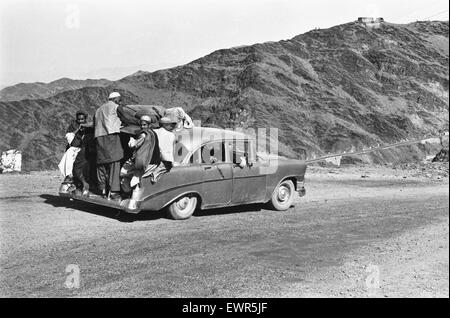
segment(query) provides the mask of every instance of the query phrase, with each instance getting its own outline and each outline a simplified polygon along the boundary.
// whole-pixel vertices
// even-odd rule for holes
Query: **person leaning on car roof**
[[[175,129],[177,131],[178,131],[184,128],[189,129],[193,127],[194,127],[193,121],[192,120],[190,116],[186,113],[182,107],[173,107],[165,110],[165,114],[164,117],[176,118],[177,122]]]
[[[142,178],[149,177],[153,183],[157,182],[162,174],[170,171],[173,166],[174,162],[174,150],[175,136],[174,131],[177,126],[179,122],[178,118],[172,114],[170,114],[161,118],[159,122],[162,127],[152,130],[156,133],[157,137],[161,161],[159,165],[154,164],[149,165],[146,170]]]

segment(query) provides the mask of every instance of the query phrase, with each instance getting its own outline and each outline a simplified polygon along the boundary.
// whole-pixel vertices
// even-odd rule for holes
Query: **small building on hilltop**
[[[384,22],[384,18],[382,17],[375,18],[373,17],[358,17],[358,22],[363,23],[380,23]]]
[[[358,17],[358,21],[356,22],[360,23],[369,28],[379,28],[384,21],[384,18],[380,17],[376,18],[370,17]]]

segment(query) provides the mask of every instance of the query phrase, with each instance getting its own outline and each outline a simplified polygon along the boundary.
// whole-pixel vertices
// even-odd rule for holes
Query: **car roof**
[[[204,127],[194,127],[190,129],[183,129],[175,133],[176,137],[176,142],[178,146],[182,145],[183,148],[189,152],[191,152],[198,148],[205,143],[212,141],[228,140],[232,139],[241,140],[248,140],[255,139],[250,136],[242,132],[230,130],[216,128]]]

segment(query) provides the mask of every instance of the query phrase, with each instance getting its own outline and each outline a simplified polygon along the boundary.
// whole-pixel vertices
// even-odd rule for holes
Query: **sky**
[[[95,78],[106,78],[115,80],[140,70],[152,71],[184,64],[220,49],[263,42],[286,40],[315,28],[323,28],[354,21],[360,16],[381,17],[391,23],[407,23],[419,20],[449,20],[449,5],[447,0],[313,0],[155,0],[1,0],[0,5],[0,87],[21,82],[49,82],[65,76],[76,79]]]

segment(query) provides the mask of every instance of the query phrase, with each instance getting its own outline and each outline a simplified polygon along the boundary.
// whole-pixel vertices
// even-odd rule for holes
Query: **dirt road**
[[[407,171],[363,167],[334,169],[314,168],[308,172],[306,197],[296,199],[295,206],[286,212],[276,212],[259,205],[200,212],[187,221],[172,221],[160,213],[144,213],[133,220],[108,209],[60,198],[56,194],[60,179],[55,171],[16,175],[0,175],[0,227],[1,231],[0,296],[38,297],[134,296],[155,297],[369,297],[449,297],[449,192],[448,177],[439,179],[415,177]],[[80,271],[80,287],[71,289],[65,287],[68,264],[77,265]]]

